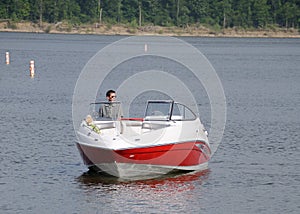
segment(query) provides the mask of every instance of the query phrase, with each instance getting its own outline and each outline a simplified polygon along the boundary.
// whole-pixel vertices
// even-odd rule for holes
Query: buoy
[[[144,47],[145,52],[147,52],[148,48],[146,43]]]
[[[29,65],[30,69],[30,77],[34,77],[35,71],[34,64],[34,60],[31,60],[30,63],[30,67]]]
[[[6,52],[6,63],[7,65],[10,64],[9,52]]]

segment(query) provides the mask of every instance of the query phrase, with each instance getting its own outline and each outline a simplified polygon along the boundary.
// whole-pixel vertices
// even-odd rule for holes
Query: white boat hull
[[[77,146],[84,162],[87,167],[99,170],[111,175],[122,178],[128,178],[148,176],[157,176],[165,174],[175,170],[194,171],[198,171],[207,169],[209,159],[211,154],[209,142],[203,126],[199,118],[188,120],[153,120],[155,121],[141,120],[103,121],[95,121],[92,127],[83,121],[77,133],[78,140]]]

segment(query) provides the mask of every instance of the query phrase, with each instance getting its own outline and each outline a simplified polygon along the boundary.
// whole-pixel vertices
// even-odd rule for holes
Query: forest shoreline
[[[8,21],[2,21],[0,24],[0,32],[16,32],[39,33],[62,34],[82,34],[105,35],[141,35],[174,36],[208,37],[246,37],[261,38],[259,37],[268,38],[300,38],[300,33],[298,29],[291,28],[287,29],[274,27],[266,29],[247,29],[237,28],[215,29],[203,26],[189,26],[184,28],[178,27],[165,27],[149,25],[140,27],[117,24],[119,25],[100,24],[86,24],[75,27],[67,23],[61,22],[55,24],[43,23],[41,28],[39,24],[28,22],[11,23]]]

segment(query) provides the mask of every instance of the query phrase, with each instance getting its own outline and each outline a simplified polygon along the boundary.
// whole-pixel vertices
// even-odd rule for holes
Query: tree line
[[[132,26],[155,25],[162,26],[176,26],[183,27],[196,24],[200,24],[222,28],[236,27],[247,28],[264,28],[270,26],[274,26],[290,28],[291,27],[300,29],[300,0],[2,0],[0,3],[0,19],[4,20],[21,21],[28,21],[36,23],[48,22],[49,23],[55,23],[63,21],[67,21],[72,24],[91,23],[124,24],[129,24]]]

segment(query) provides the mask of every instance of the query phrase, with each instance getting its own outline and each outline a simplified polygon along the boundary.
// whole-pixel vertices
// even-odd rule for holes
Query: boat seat
[[[171,120],[183,120],[183,116],[179,115],[172,115]]]
[[[146,129],[155,130],[163,128],[170,126],[170,125],[168,121],[144,121],[142,124],[142,129]]]
[[[168,120],[168,117],[170,116],[164,115],[150,115],[152,116],[147,116],[145,117],[145,121],[164,121]]]
[[[142,121],[127,120],[122,120],[122,123],[126,126],[135,127],[139,126],[139,128],[142,124]]]
[[[94,121],[94,124],[98,126],[97,127],[101,130],[101,129],[105,129],[116,128],[116,123],[113,121]]]

